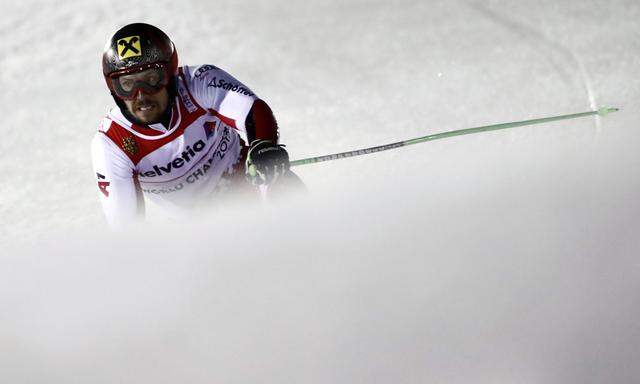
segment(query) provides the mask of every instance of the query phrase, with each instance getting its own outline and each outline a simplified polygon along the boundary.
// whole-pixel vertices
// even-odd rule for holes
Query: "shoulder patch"
[[[219,68],[215,66],[211,65],[201,65],[196,71],[194,75],[195,78],[199,78],[205,73],[211,70],[219,70]]]

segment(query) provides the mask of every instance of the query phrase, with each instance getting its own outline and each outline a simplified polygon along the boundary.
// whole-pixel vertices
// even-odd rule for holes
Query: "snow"
[[[0,381],[10,383],[216,382],[405,383],[620,383],[640,380],[636,349],[640,342],[639,190],[640,48],[640,3],[631,0],[451,1],[193,1],[81,2],[24,1],[0,4],[2,140],[0,144]],[[271,104],[281,126],[281,137],[293,159],[367,147],[443,131],[584,111],[604,105],[622,108],[615,114],[448,139],[355,158],[296,168],[310,189],[309,195],[275,206],[233,205],[204,212],[188,222],[151,222],[126,235],[106,231],[90,162],[89,143],[102,116],[112,104],[101,77],[99,57],[107,37],[119,27],[134,20],[157,24],[175,40],[182,64],[212,63],[229,71]]]

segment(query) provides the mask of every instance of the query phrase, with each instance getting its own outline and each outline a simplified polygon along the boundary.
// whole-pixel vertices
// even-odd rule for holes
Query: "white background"
[[[640,3],[631,0],[499,1],[229,1],[43,2],[25,0],[1,5],[0,99],[0,381],[8,383],[519,383],[631,383],[640,380],[638,361],[640,334],[639,189]],[[183,64],[213,63],[232,73],[271,105],[281,126],[281,137],[293,159],[360,148],[454,129],[583,111],[607,104],[622,110],[604,118],[588,118],[449,139],[366,156],[296,168],[310,190],[308,197],[278,205],[219,208],[190,221],[142,224],[134,235],[112,234],[105,230],[88,146],[100,120],[113,103],[101,77],[100,57],[105,41],[119,27],[138,20],[155,24],[172,36]]]

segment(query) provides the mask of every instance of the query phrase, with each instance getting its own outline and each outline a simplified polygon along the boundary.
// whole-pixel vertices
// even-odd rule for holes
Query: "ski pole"
[[[368,154],[393,149],[424,142],[477,133],[546,123],[554,121],[573,119],[588,116],[596,115],[603,116],[618,111],[618,108],[606,107],[602,107],[597,110],[579,113],[542,118],[484,126],[472,128],[451,131],[434,134],[378,146],[338,153],[295,160],[290,163],[291,167],[346,158]]]

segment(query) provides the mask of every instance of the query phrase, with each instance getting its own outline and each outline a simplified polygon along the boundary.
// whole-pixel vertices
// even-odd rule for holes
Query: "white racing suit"
[[[252,91],[223,70],[211,65],[180,67],[177,82],[177,94],[174,101],[169,128],[159,124],[141,126],[130,122],[117,107],[112,109],[103,120],[92,142],[92,154],[94,171],[97,178],[99,196],[108,222],[113,228],[129,223],[140,217],[144,204],[143,196],[167,211],[171,215],[187,212],[203,200],[210,199],[224,176],[243,171],[246,148],[239,135],[246,135],[245,121],[256,98]]]

